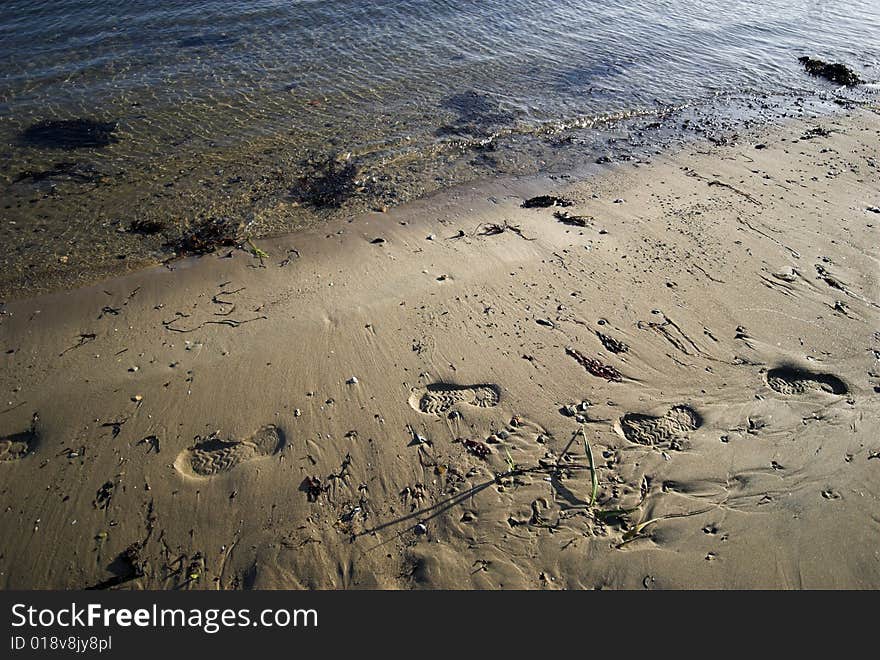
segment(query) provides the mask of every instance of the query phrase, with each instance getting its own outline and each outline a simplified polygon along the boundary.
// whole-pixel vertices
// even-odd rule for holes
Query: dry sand
[[[734,146],[695,145],[646,165],[621,165],[587,181],[501,181],[438,195],[410,205],[258,244],[268,257],[227,250],[78,290],[8,303],[1,318],[0,585],[6,588],[527,588],[880,588],[880,309],[878,305],[878,236],[880,116],[866,108],[836,117],[767,128]],[[571,208],[523,209],[522,200],[543,193],[573,200]],[[591,473],[580,424],[596,461],[597,499],[592,505]],[[556,211],[588,217],[583,228],[558,221]],[[818,125],[831,134],[803,136]]]

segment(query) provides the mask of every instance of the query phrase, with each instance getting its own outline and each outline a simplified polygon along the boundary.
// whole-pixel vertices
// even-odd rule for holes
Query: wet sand
[[[73,291],[10,302],[0,317],[0,436],[0,584],[5,588],[877,588],[880,584],[880,509],[878,237],[880,116],[868,108],[761,130],[731,145],[695,144],[646,164],[623,164],[587,181],[509,180],[449,191],[384,212],[343,219],[243,249],[228,249]],[[572,205],[522,209],[525,198],[552,194]]]

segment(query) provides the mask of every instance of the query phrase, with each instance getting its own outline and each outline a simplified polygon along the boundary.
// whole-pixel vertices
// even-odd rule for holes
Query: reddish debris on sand
[[[574,348],[566,347],[566,353],[572,357],[590,373],[595,376],[603,378],[609,381],[618,382],[622,381],[622,375],[615,367],[604,364],[596,359],[585,356]]]
[[[463,439],[462,443],[468,451],[470,453],[480,458],[485,458],[491,453],[491,449],[485,444],[479,441],[468,439]]]

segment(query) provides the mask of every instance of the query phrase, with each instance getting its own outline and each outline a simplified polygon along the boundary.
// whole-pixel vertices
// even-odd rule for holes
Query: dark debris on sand
[[[845,65],[840,63],[827,63],[821,60],[812,58],[807,56],[801,56],[799,61],[810,75],[821,77],[838,84],[846,86],[856,86],[864,82],[852,69]]]
[[[559,222],[566,225],[584,228],[589,227],[592,221],[592,218],[587,216],[582,216],[572,215],[564,211],[556,211],[554,214],[554,218]]]
[[[573,202],[562,198],[548,195],[541,195],[526,200],[521,204],[522,208],[548,208],[556,206],[561,207],[569,207],[573,205]]]
[[[241,241],[241,227],[240,223],[221,217],[211,217],[188,227],[180,238],[166,246],[172,249],[179,255],[207,254],[222,246],[237,246]]]
[[[103,590],[118,586],[139,578],[145,575],[146,561],[141,557],[142,543],[136,542],[130,545],[121,553],[117,557],[108,568],[115,576],[85,588],[85,590]]]
[[[96,148],[105,147],[119,140],[113,135],[117,127],[116,122],[103,122],[83,118],[70,120],[47,120],[35,123],[21,132],[20,139],[25,145],[41,148],[72,150],[80,148]]]
[[[572,347],[566,347],[566,353],[573,358],[591,374],[595,376],[600,377],[612,382],[621,382],[623,379],[619,371],[613,366],[604,364],[597,359],[586,356]]]

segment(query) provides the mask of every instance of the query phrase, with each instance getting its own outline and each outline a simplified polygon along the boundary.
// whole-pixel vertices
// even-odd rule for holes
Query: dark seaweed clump
[[[145,235],[154,235],[162,232],[165,228],[165,224],[161,221],[149,219],[136,219],[129,225],[128,230],[131,233],[135,233]]]
[[[312,174],[300,178],[296,187],[292,192],[292,196],[300,203],[318,209],[335,209],[341,207],[346,200],[360,191],[361,187],[358,183],[358,168],[355,162],[350,159],[342,160],[330,156],[324,163],[317,167]]]
[[[71,120],[47,120],[35,123],[24,130],[20,135],[21,141],[28,146],[43,148],[71,150],[81,148],[98,148],[105,147],[119,140],[113,135],[117,127],[116,122],[101,122],[89,119],[75,119]]]
[[[212,217],[189,227],[177,241],[170,243],[166,246],[172,249],[179,255],[207,254],[222,246],[236,246],[241,242],[240,231],[240,224],[227,218]]]
[[[572,206],[573,202],[559,197],[547,195],[540,195],[526,200],[521,204],[522,208],[548,208],[556,206],[561,207],[567,207]]]
[[[809,129],[802,134],[801,139],[807,140],[812,139],[816,137],[827,137],[831,135],[831,131],[822,127],[814,127]]]
[[[810,75],[825,78],[830,81],[845,86],[853,86],[858,85],[864,82],[854,71],[845,65],[840,63],[827,63],[821,60],[812,58],[805,56],[801,56],[799,61]]]

